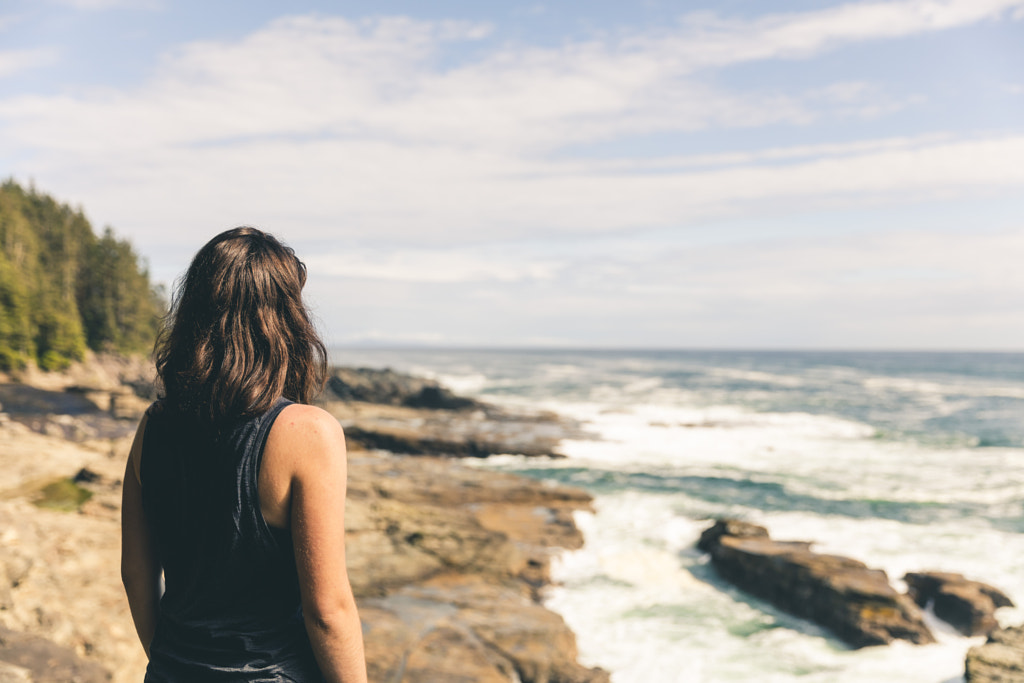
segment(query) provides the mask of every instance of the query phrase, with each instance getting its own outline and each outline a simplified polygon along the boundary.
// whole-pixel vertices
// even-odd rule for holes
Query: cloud
[[[0,50],[0,78],[12,76],[22,72],[52,64],[58,61],[59,54],[57,50],[52,48],[38,48],[22,50]]]
[[[678,42],[678,58],[689,67],[720,66],[753,60],[806,57],[820,51],[855,42],[902,37],[920,33],[949,29],[1004,17],[1019,20],[1024,4],[1021,0],[905,0],[901,2],[870,2],[852,3],[810,12],[771,15],[752,21],[728,21],[710,13],[693,14],[683,20],[688,40]]]
[[[736,21],[691,14],[678,29],[544,48],[516,45],[482,45],[483,57],[447,59],[461,44],[486,38],[491,27],[471,22],[427,22],[398,17],[358,21],[316,15],[281,18],[237,42],[195,42],[168,53],[150,80],[139,88],[44,96],[25,95],[0,99],[0,148],[19,163],[20,172],[139,237],[144,247],[200,238],[214,229],[245,222],[287,227],[298,239],[359,238],[368,234],[431,245],[682,227],[713,217],[879,202],[909,202],[931,197],[1018,190],[1024,179],[1024,138],[1010,134],[976,139],[904,138],[776,149],[728,155],[683,155],[603,161],[564,151],[596,142],[640,135],[811,122],[830,108],[868,117],[881,96],[868,84],[848,80],[806,95],[726,91],[699,79],[701,69],[759,59],[804,57],[842,44],[933,31],[1001,17],[1024,0],[914,1],[852,4],[825,10]]]
[[[390,278],[335,279],[311,276],[312,292],[326,318],[346,323],[331,331],[336,341],[383,341],[463,344],[500,343],[513,345],[533,343],[538,329],[560,345],[742,347],[921,348],[1013,348],[1024,333],[1019,292],[1024,291],[1024,272],[1017,263],[1024,244],[1024,228],[963,234],[898,228],[850,238],[821,234],[795,239],[765,238],[738,244],[720,245],[681,241],[674,245],[613,239],[579,252],[566,253],[549,279],[404,282]],[[417,257],[429,261],[433,253],[426,249]],[[534,258],[550,258],[545,247]]]
[[[49,0],[53,3],[73,8],[82,11],[101,11],[119,8],[146,9],[159,9],[161,5],[161,0]]]
[[[525,280],[550,280],[560,267],[560,263],[550,258],[523,258],[505,251],[499,252],[493,249],[421,249],[417,250],[385,248],[369,249],[362,248],[330,253],[316,253],[304,259],[308,268],[320,275],[346,278],[425,283],[519,282]]]

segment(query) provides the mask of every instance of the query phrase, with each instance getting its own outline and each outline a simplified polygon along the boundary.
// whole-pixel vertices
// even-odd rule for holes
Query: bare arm
[[[367,679],[361,625],[347,573],[345,554],[344,520],[347,468],[344,435],[336,419],[320,409],[296,404],[285,409],[276,421],[267,444],[267,455],[287,463],[290,471],[290,521],[306,628],[318,663],[327,681],[334,683],[365,683]]]
[[[122,537],[121,574],[137,634],[148,656],[156,625],[159,608],[161,570],[150,534],[142,504],[142,492],[139,474],[139,465],[146,420],[144,415],[135,436],[124,474],[122,498]]]

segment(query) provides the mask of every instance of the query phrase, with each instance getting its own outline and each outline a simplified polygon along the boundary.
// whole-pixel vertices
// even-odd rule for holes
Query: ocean
[[[906,571],[948,570],[995,585],[1024,605],[1024,353],[657,351],[336,350],[331,354],[334,363],[394,368],[435,377],[456,391],[500,404],[548,409],[581,421],[591,437],[562,442],[563,460],[497,456],[479,465],[581,487],[595,495],[595,512],[576,515],[586,547],[557,557],[545,604],[562,615],[577,635],[581,663],[611,670],[614,683],[656,683],[737,681],[831,683],[953,683],[962,680],[965,651],[985,639],[963,637],[929,614],[928,621],[939,642],[922,647],[903,642],[853,651],[816,626],[786,614],[723,583],[693,544],[713,519],[729,515],[766,526],[774,539],[813,541],[815,550],[849,556],[886,571],[897,589]],[[1004,625],[1024,622],[1024,608],[1005,608],[996,615]]]

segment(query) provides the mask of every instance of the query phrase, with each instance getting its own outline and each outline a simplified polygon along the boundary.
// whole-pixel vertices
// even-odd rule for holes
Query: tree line
[[[24,189],[11,179],[0,184],[0,370],[20,369],[33,362],[45,370],[59,370],[84,357],[86,349],[126,353],[149,352],[166,306],[163,290],[152,283],[145,264],[127,240],[118,239],[109,226],[98,236],[82,212],[33,189]]]

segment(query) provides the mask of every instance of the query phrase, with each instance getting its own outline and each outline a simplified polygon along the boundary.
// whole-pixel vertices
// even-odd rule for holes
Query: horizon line
[[[859,348],[843,347],[769,347],[723,346],[719,347],[697,346],[666,347],[662,346],[585,346],[457,344],[419,344],[406,342],[396,343],[370,343],[332,342],[326,344],[329,356],[331,350],[380,351],[472,351],[495,352],[626,352],[647,353],[670,352],[704,352],[777,353],[923,353],[952,354],[1024,354],[1024,348],[985,349],[971,348],[939,348],[863,347]]]

